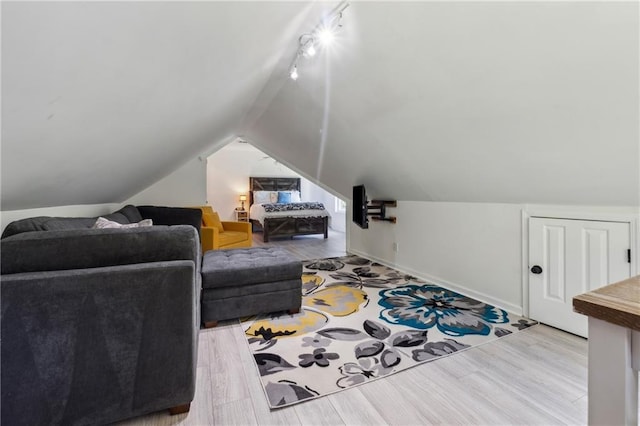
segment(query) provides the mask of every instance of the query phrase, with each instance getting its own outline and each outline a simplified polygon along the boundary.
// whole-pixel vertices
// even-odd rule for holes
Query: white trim
[[[640,214],[639,217],[636,217],[630,220],[630,248],[636,253],[632,253],[631,260],[631,276],[637,276],[640,272]]]
[[[522,208],[521,213],[521,269],[522,279],[521,277],[522,291],[521,297],[522,305],[522,315],[529,318],[529,265],[528,267],[529,259],[529,229],[528,224],[530,217],[526,210]]]
[[[364,257],[384,265],[398,270],[398,271],[412,275],[420,279],[436,284],[486,303],[490,304],[513,314],[522,316],[522,308],[518,306],[500,299],[495,298],[480,292],[475,291],[469,288],[420,271],[417,271],[405,266],[392,263],[385,260],[357,250],[350,249],[349,253]]]
[[[522,238],[522,266],[521,270],[522,276],[522,315],[528,318],[529,312],[529,269],[528,265],[529,259],[529,220],[534,217],[539,218],[546,218],[572,220],[588,220],[595,221],[629,223],[629,228],[630,248],[632,252],[630,271],[631,276],[638,275],[640,262],[640,237],[638,234],[640,231],[640,214],[617,212],[581,211],[563,208],[525,206],[522,210],[521,230]]]
[[[555,208],[547,206],[541,207],[525,205],[523,209],[530,217],[551,218],[581,220],[603,221],[608,222],[620,222],[627,223],[637,219],[639,214],[624,212],[618,212],[596,211],[594,206],[594,211],[575,210],[567,208]],[[585,207],[586,210],[592,207]]]

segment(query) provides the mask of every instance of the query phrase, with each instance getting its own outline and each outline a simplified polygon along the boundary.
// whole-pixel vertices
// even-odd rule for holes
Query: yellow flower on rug
[[[314,308],[328,313],[334,316],[340,317],[349,315],[358,311],[361,305],[368,300],[367,295],[364,291],[343,285],[340,285],[321,290],[311,295],[303,297],[302,303],[303,307]]]
[[[345,285],[338,285],[316,291],[325,281],[321,276],[311,273],[307,273],[302,276],[303,293],[301,313],[295,314],[282,314],[254,320],[245,331],[246,336],[267,340],[283,338],[313,332],[323,327],[329,320],[327,314],[338,317],[349,315],[358,311],[360,307],[368,301],[367,294],[362,290]]]
[[[293,336],[312,332],[321,329],[328,321],[327,316],[319,312],[303,309],[300,313],[292,315],[288,314],[258,319],[252,322],[250,326],[245,331],[246,336],[261,338],[268,341],[274,339]]]

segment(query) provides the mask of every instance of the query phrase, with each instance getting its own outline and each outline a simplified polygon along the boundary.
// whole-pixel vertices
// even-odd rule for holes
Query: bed
[[[329,214],[322,204],[318,202],[299,202],[300,184],[300,178],[282,177],[250,177],[250,207],[249,216],[255,230],[263,230],[263,242],[268,242],[271,237],[292,237],[298,235],[323,234],[325,239],[328,237],[328,224]],[[288,192],[292,198],[285,197]],[[279,203],[278,194],[281,198]]]

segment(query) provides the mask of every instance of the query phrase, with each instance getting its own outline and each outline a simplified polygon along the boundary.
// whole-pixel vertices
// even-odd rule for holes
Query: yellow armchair
[[[202,251],[230,248],[252,247],[252,230],[251,223],[247,222],[220,221],[218,214],[214,212],[211,206],[199,206],[203,214],[203,221],[201,229],[201,237]]]

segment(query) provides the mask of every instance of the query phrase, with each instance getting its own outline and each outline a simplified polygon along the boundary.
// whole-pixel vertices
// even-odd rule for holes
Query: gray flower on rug
[[[326,352],[326,349],[322,348],[316,348],[312,354],[300,354],[298,357],[300,358],[299,365],[306,368],[311,366],[315,364],[320,367],[328,367],[330,363],[330,360],[334,360],[339,358],[339,355],[336,353],[332,353]]]
[[[513,333],[509,330],[503,328],[497,327],[496,327],[494,331],[494,335],[497,337],[502,337],[509,334],[511,334]]]
[[[427,330],[404,330],[391,334],[391,330],[382,324],[371,320],[365,320],[363,323],[363,328],[366,334],[356,329],[344,328],[330,328],[318,331],[319,334],[333,340],[348,341],[358,341],[366,339],[370,337],[378,340],[366,340],[358,344],[354,348],[354,354],[357,359],[372,357],[375,363],[380,363],[383,368],[389,369],[399,364],[402,360],[402,354],[397,348],[403,348],[419,346],[427,342]]]
[[[277,383],[269,382],[264,386],[271,406],[282,406],[298,402],[306,399],[313,398],[319,395],[319,393],[308,387],[299,385],[295,382],[285,380],[281,380]]]
[[[302,338],[302,347],[308,347],[310,346],[316,348],[321,348],[329,346],[331,340],[327,338],[322,337],[322,336],[317,334],[314,337],[308,336]]]
[[[357,288],[369,287],[376,288],[387,288],[394,285],[399,281],[395,278],[380,278],[380,274],[372,270],[371,267],[365,266],[355,268],[350,272],[340,271],[329,275],[331,278],[338,281],[327,285],[327,287],[344,285]]]
[[[346,363],[338,369],[343,376],[335,383],[341,388],[344,388],[360,384],[368,380],[384,376],[392,372],[393,368],[386,368],[375,358],[363,358],[358,360],[357,364],[352,362]]]
[[[509,322],[508,314],[503,310],[438,286],[432,285],[409,285],[407,286],[380,291],[378,304],[384,308],[380,314],[380,318],[392,324],[397,324],[419,329],[425,329],[437,326],[438,330],[446,335],[461,336],[470,334],[489,335],[493,324]]]
[[[334,258],[327,259],[320,259],[316,260],[304,265],[308,269],[315,270],[332,271],[336,271],[343,268],[345,264],[339,260]]]
[[[258,367],[261,376],[265,376],[267,375],[276,373],[290,369],[296,368],[296,367],[287,362],[285,359],[278,355],[269,353],[260,353],[258,354],[254,354],[254,358]]]
[[[425,344],[423,349],[412,350],[412,356],[415,361],[424,361],[450,354],[469,347],[470,345],[463,344],[451,339],[445,339],[444,341],[436,342],[432,342]]]
[[[510,324],[515,327],[519,330],[522,330],[532,326],[538,324],[538,322],[533,320],[521,319],[519,319],[517,323]]]
[[[367,259],[358,256],[352,255],[351,256],[347,256],[341,257],[338,259],[345,263],[351,265],[359,265],[357,266],[367,265],[371,263],[371,261]]]
[[[389,271],[389,272],[385,274],[388,278],[389,280],[393,280],[393,282],[396,282],[403,281],[408,283],[410,281],[419,281],[416,277],[408,274],[403,274],[388,267]]]

